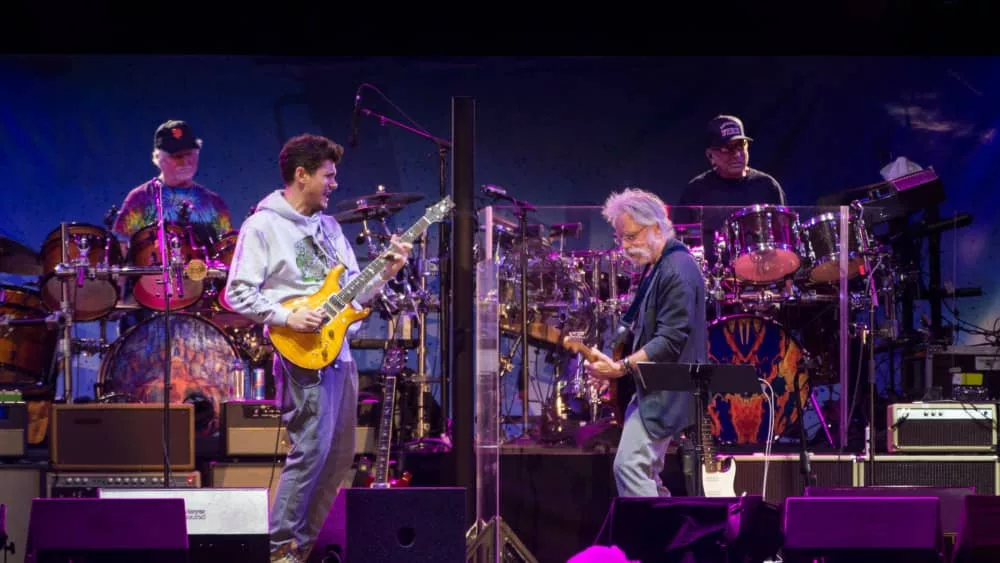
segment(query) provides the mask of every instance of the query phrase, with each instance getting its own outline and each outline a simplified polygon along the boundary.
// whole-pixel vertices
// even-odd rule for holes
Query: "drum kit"
[[[171,402],[194,402],[207,401],[212,407],[212,420],[217,422],[223,401],[267,398],[273,351],[260,326],[228,308],[223,290],[239,232],[227,232],[214,241],[199,240],[183,209],[176,222],[165,222],[162,231],[157,223],[136,232],[125,245],[110,230],[116,208],[105,216],[105,228],[86,223],[65,222],[48,234],[39,253],[13,240],[0,237],[0,272],[34,280],[22,285],[0,285],[0,389],[13,388],[53,399],[57,377],[63,377],[63,402],[74,402],[73,357],[84,354],[101,356],[94,398],[98,402],[162,402],[168,364],[170,372]],[[436,296],[427,290],[426,240],[410,262],[418,266],[405,269],[384,288],[376,306],[388,315],[415,314],[420,316],[421,337],[416,381],[423,388],[432,381],[426,377],[423,315],[436,306]],[[386,219],[424,196],[419,194],[389,193],[380,186],[378,193],[358,201],[342,202],[335,217],[342,223],[362,222],[363,231],[357,242],[366,242],[373,256],[387,244],[391,235]],[[74,338],[73,324],[92,322],[100,324],[100,339]],[[128,325],[112,342],[107,339],[107,323],[125,320]],[[416,437],[423,438],[428,422],[420,420]],[[376,232],[374,222],[379,221],[385,232]],[[208,425],[199,430],[209,433],[214,428]]]
[[[839,361],[837,312],[840,301],[841,239],[846,243],[849,308],[853,313],[864,310],[892,284],[868,284],[869,262],[882,264],[884,250],[875,243],[857,207],[852,207],[843,229],[840,213],[821,213],[803,222],[795,209],[774,205],[751,205],[730,213],[711,236],[702,237],[702,223],[674,225],[679,239],[686,243],[704,273],[709,320],[708,333],[709,362],[753,364],[775,391],[775,421],[770,420],[763,396],[716,395],[708,408],[714,435],[722,444],[762,445],[772,424],[777,438],[792,429],[811,404],[829,443],[834,440],[810,385],[837,383]],[[585,377],[581,358],[559,346],[565,336],[581,337],[588,345],[606,349],[635,292],[640,272],[626,260],[620,249],[562,251],[562,237],[578,234],[583,225],[533,225],[523,252],[518,240],[517,222],[495,215],[493,260],[498,264],[500,332],[513,342],[499,363],[503,372],[509,372],[522,339],[518,326],[523,315],[517,297],[521,282],[520,255],[528,255],[528,344],[549,352],[546,358],[555,373],[555,383],[543,400],[540,438],[569,436],[566,430],[604,420],[617,411],[607,393]]]

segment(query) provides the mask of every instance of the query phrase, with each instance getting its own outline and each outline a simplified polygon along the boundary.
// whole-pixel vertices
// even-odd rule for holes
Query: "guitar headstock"
[[[568,335],[563,337],[562,344],[564,348],[574,353],[584,355],[588,361],[593,361],[592,359],[595,355],[591,347],[587,345],[583,337],[574,335]]]
[[[395,376],[400,374],[406,366],[406,351],[403,347],[394,345],[386,349],[380,370],[383,375],[391,375]]]
[[[451,211],[456,206],[449,195],[426,209],[425,218],[430,222],[437,222],[443,220]]]

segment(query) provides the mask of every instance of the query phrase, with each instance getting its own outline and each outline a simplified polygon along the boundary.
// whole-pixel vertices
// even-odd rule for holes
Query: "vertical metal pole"
[[[439,361],[440,383],[440,403],[442,415],[443,431],[446,435],[449,431],[449,423],[453,418],[451,403],[451,367],[450,363],[451,305],[451,273],[452,269],[451,240],[451,229],[448,221],[440,221],[438,225],[439,239],[438,262],[439,295],[438,336],[440,351]],[[440,195],[442,199],[447,195],[448,157],[449,148],[439,144],[439,183]]]
[[[838,252],[840,269],[839,274],[839,307],[838,311],[839,327],[839,342],[840,418],[841,422],[838,429],[839,448],[843,448],[847,446],[848,430],[851,423],[849,419],[851,398],[850,391],[849,348],[850,340],[848,331],[849,303],[847,279],[848,270],[849,226],[849,208],[841,205],[839,216],[839,245]]]
[[[475,100],[470,97],[453,97],[452,102],[452,187],[455,206],[452,225],[450,272],[452,297],[450,317],[451,335],[447,348],[451,365],[449,372],[452,386],[453,426],[452,434],[456,485],[467,488],[466,503],[466,525],[471,525],[474,520],[476,483],[474,445],[475,405],[475,356],[476,344],[474,332],[475,290],[475,271],[473,242],[476,235],[474,193]]]
[[[60,306],[63,317],[63,326],[61,342],[62,360],[62,372],[64,383],[64,400],[66,404],[73,404],[72,373],[72,326],[73,312],[70,305],[69,284],[73,283],[69,277],[64,276],[61,281],[61,302]],[[61,264],[69,265],[69,255],[68,248],[69,244],[67,222],[61,222],[61,239],[62,243],[61,256]]]

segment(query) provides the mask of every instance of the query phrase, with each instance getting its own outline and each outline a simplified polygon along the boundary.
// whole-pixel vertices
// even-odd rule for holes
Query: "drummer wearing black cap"
[[[198,169],[200,153],[204,141],[195,136],[189,124],[180,120],[169,120],[160,125],[154,133],[152,160],[160,171],[159,175],[133,189],[123,201],[112,230],[125,243],[141,229],[157,223],[158,215],[156,196],[162,184],[164,221],[175,223],[185,202],[190,204],[189,220],[195,234],[203,243],[212,244],[222,235],[232,230],[231,216],[228,208],[220,196],[194,181]]]
[[[713,168],[691,179],[677,205],[710,205],[714,206],[764,204],[785,205],[785,195],[778,181],[769,174],[749,167],[749,147],[753,139],[746,135],[742,121],[735,116],[721,115],[714,118],[708,123],[705,142],[705,154]]]
[[[753,139],[745,134],[743,122],[737,117],[730,115],[719,115],[709,121],[704,136],[705,155],[713,167],[691,179],[671,213],[671,219],[681,230],[684,224],[701,223],[701,235],[706,260],[710,263],[715,261],[713,241],[714,233],[719,230],[730,213],[739,208],[759,204],[785,205],[785,195],[778,181],[771,175],[749,167],[749,146]],[[702,211],[696,211],[693,207],[706,206]]]
[[[187,222],[194,237],[194,245],[210,250],[220,237],[233,229],[230,212],[223,199],[216,193],[194,181],[198,168],[203,141],[195,135],[191,126],[183,120],[168,120],[158,126],[153,137],[152,163],[160,170],[158,175],[131,190],[121,205],[111,230],[123,246],[123,255],[127,255],[129,245],[137,233],[148,227],[156,227],[159,219],[157,200],[162,188],[163,220],[170,224],[178,224],[186,207]],[[124,316],[119,326],[120,333],[151,315],[150,311],[143,310]],[[123,278],[125,303],[130,305],[136,299],[134,295],[135,278]]]

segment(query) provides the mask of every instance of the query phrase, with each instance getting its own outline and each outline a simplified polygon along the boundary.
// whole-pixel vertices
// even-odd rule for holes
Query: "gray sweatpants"
[[[270,541],[272,553],[294,541],[295,547],[303,553],[311,548],[320,531],[335,498],[339,486],[351,469],[354,460],[357,411],[358,372],[355,362],[336,362],[319,371],[301,369],[275,354],[273,372],[277,391],[276,404],[282,408],[282,423],[286,428],[291,445],[270,512]]]

